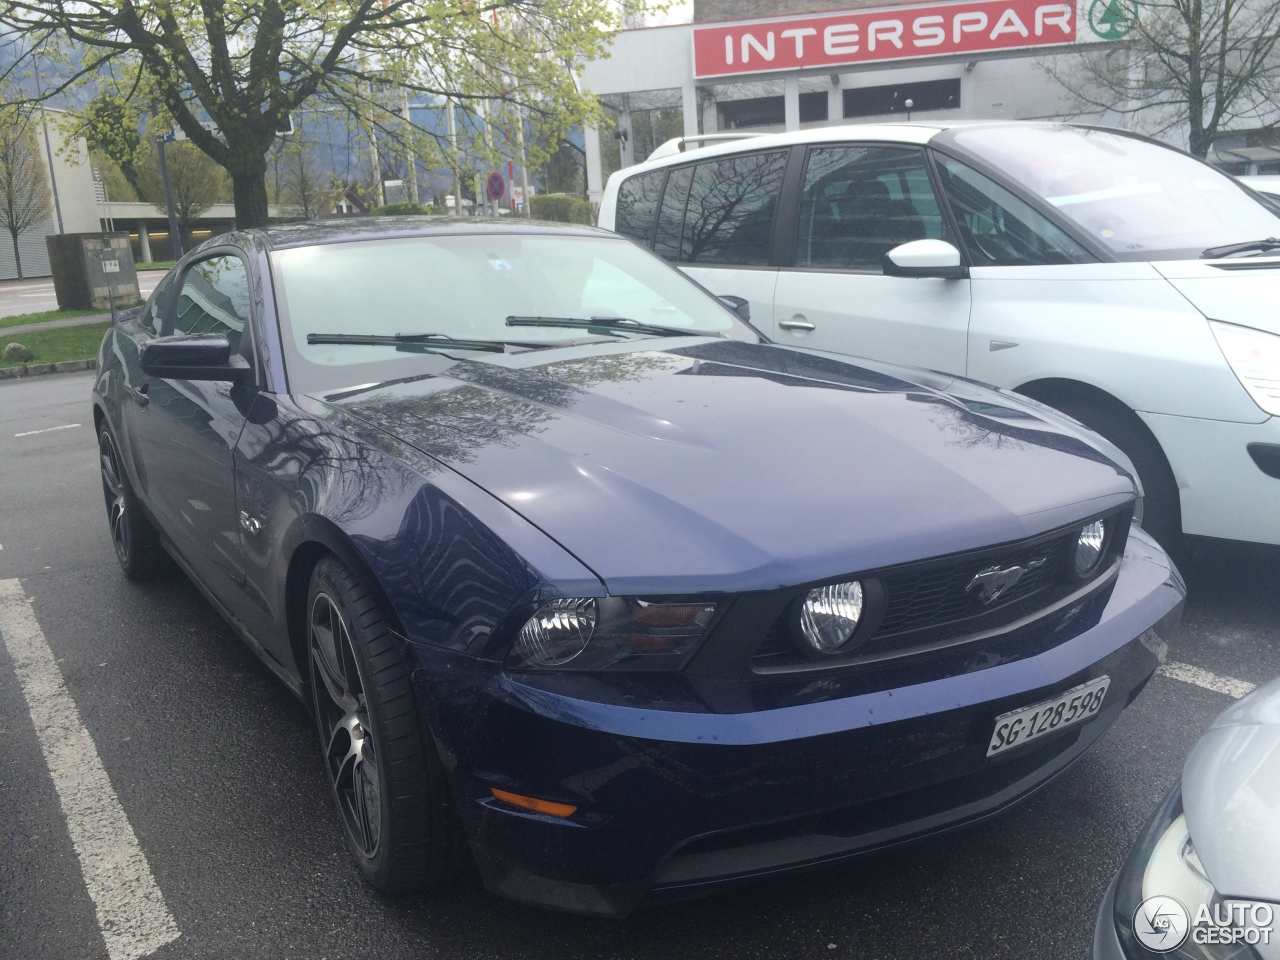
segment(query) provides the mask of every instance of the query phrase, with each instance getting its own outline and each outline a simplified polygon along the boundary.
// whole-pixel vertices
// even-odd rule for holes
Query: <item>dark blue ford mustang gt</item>
[[[578,912],[622,916],[643,901],[679,897],[741,879],[826,863],[974,821],[1014,803],[1080,757],[1142,689],[1179,618],[1185,588],[1164,553],[1132,521],[1138,498],[1126,460],[1099,438],[1055,412],[971,382],[772,345],[721,302],[630,242],[593,229],[419,220],[316,224],[223,235],[189,253],[142,308],[111,327],[103,343],[93,400],[110,532],[126,575],[146,577],[169,555],[312,714],[350,848],[369,881],[386,892],[417,889],[472,855],[489,889],[516,900]]]

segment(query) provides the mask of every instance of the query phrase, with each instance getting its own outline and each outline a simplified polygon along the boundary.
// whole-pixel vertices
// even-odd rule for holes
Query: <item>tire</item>
[[[453,875],[466,849],[460,825],[451,806],[444,771],[420,721],[401,640],[390,629],[369,589],[358,576],[331,555],[318,562],[311,576],[307,609],[309,693],[325,766],[350,852],[369,883],[386,894],[405,894]]]
[[[1137,417],[1127,411],[1120,412],[1103,405],[1086,401],[1066,400],[1050,404],[1084,424],[1117,446],[1129,457],[1137,471],[1144,490],[1142,527],[1173,555],[1181,554],[1183,545],[1179,489],[1167,460],[1158,443]]]
[[[137,581],[151,580],[160,574],[168,562],[157,530],[141,510],[123,465],[118,446],[109,428],[104,422],[99,432],[99,447],[100,467],[109,528],[118,561],[127,578]]]

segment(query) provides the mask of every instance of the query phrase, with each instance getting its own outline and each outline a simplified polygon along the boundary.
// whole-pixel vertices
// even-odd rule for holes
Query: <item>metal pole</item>
[[[409,189],[409,197],[412,203],[419,203],[418,181],[417,176],[416,157],[409,143],[411,136],[411,121],[410,108],[407,88],[402,88],[403,95],[401,116],[406,129],[406,152],[407,174]]]
[[[446,99],[446,107],[448,114],[448,127],[451,150],[450,162],[453,178],[454,208],[454,216],[462,216],[462,204],[461,187],[457,159],[457,138],[455,108],[452,100]]]
[[[517,124],[516,129],[521,168],[521,174],[523,214],[526,218],[531,218],[531,205],[523,128],[524,117],[523,110],[517,110]]]
[[[175,260],[181,258],[183,254],[182,241],[179,230],[171,183],[167,165],[165,145],[166,141],[164,137],[157,139],[157,146],[159,157],[159,163],[164,191],[170,232],[171,251]]]
[[[49,174],[57,219],[59,235],[65,233],[58,187],[53,162],[53,158],[48,130],[47,116],[43,106],[43,95],[38,55],[35,59],[35,78],[40,106],[43,136],[46,148]]]
[[[368,126],[371,162],[375,186],[374,196],[375,206],[381,206],[385,204],[380,166],[380,162],[376,139],[376,131],[371,121]]]

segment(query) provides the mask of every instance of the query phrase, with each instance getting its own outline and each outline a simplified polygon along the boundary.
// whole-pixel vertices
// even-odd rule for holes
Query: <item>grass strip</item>
[[[98,315],[108,312],[100,309],[72,309],[68,310],[56,310],[0,317],[0,329],[28,324]]]
[[[32,359],[27,361],[8,361],[0,354],[0,367],[9,367],[95,358],[106,331],[110,326],[109,322],[43,330],[17,335],[7,340],[0,334],[0,352],[8,342],[19,342],[33,353]]]

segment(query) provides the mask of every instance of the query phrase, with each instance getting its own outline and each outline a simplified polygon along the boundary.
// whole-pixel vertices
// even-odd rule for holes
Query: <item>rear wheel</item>
[[[462,848],[460,828],[450,806],[443,772],[432,744],[425,741],[400,640],[389,628],[371,594],[360,578],[333,557],[322,560],[313,571],[308,599],[308,643],[311,698],[327,771],[351,854],[370,883],[385,893],[406,893],[451,874]]]
[[[1171,553],[1179,553],[1183,547],[1179,489],[1171,469],[1160,446],[1134,414],[1114,410],[1102,404],[1081,400],[1048,400],[1051,405],[1084,424],[1117,446],[1129,457],[1138,473],[1144,492],[1142,527]]]
[[[145,580],[155,577],[163,567],[165,556],[157,530],[140,509],[124,468],[117,446],[109,428],[104,423],[99,432],[100,470],[111,538],[120,566],[130,579]]]

